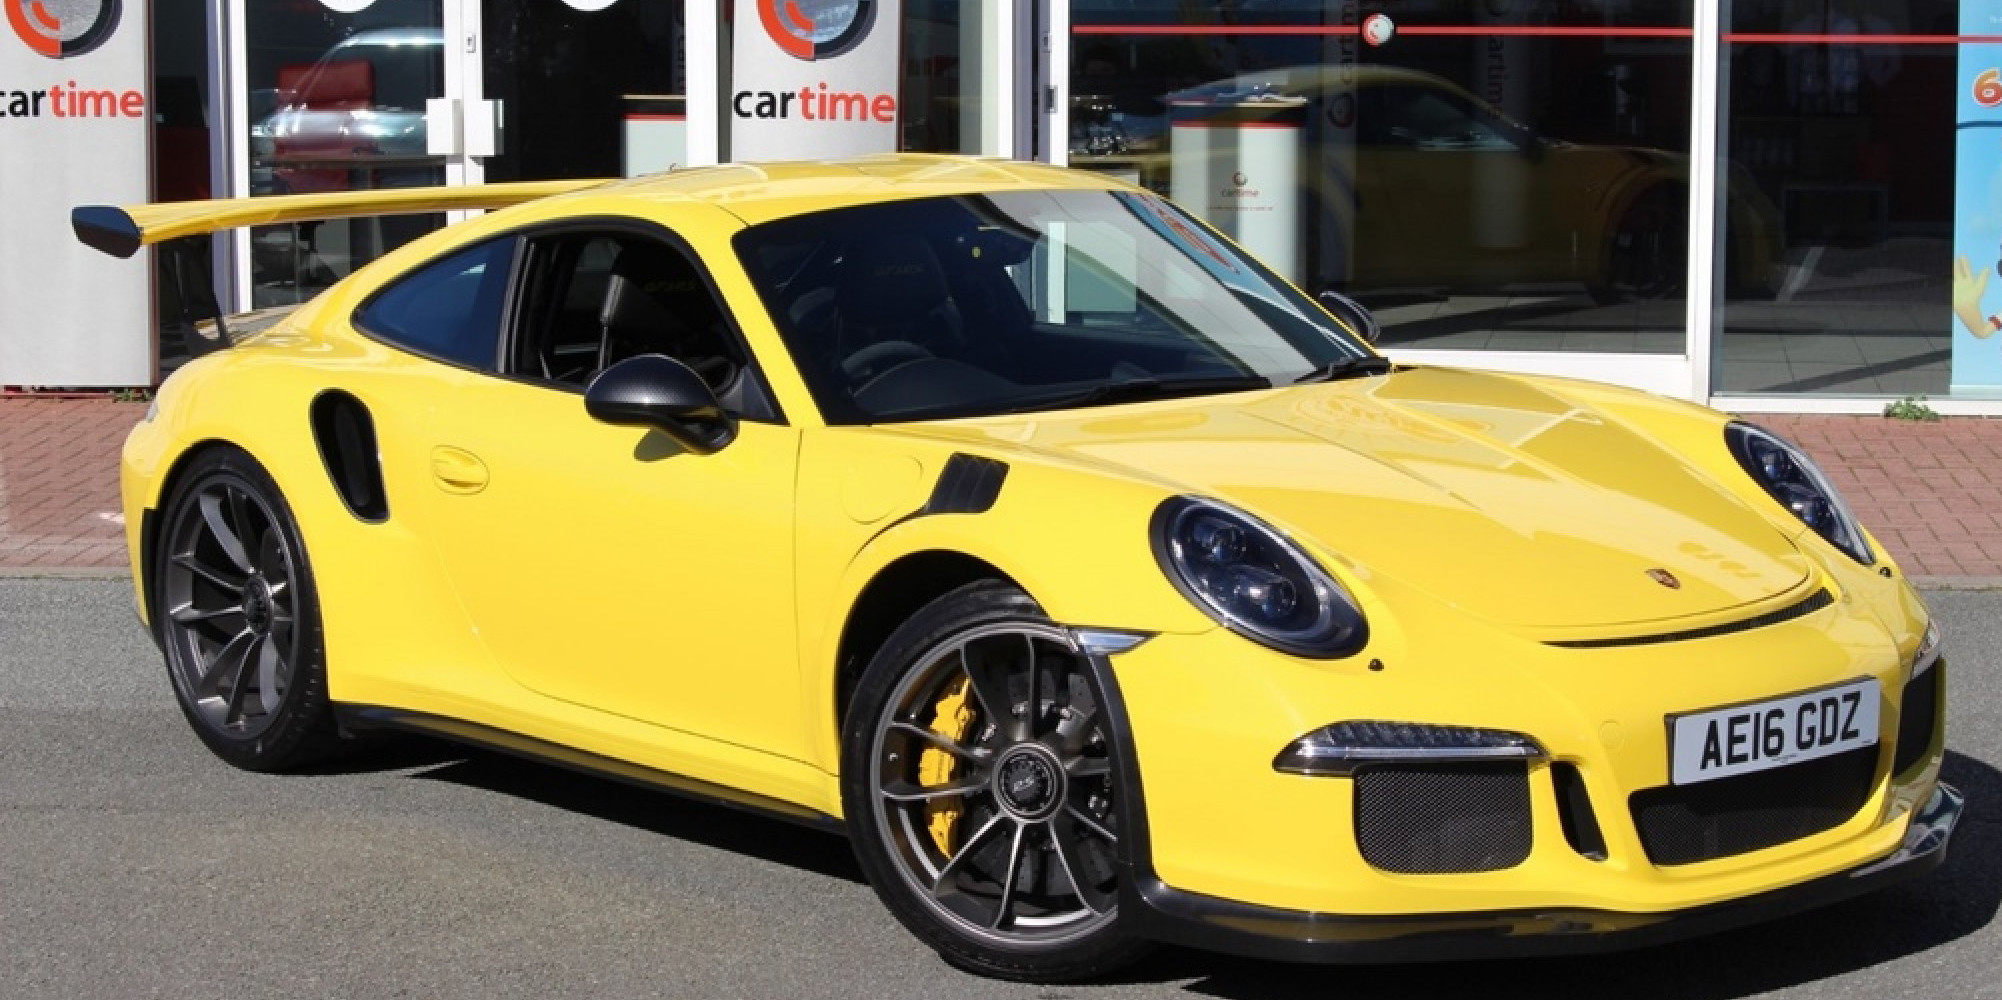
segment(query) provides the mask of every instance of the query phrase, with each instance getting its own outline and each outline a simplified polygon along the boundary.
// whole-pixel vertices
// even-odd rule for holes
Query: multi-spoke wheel
[[[855,692],[845,732],[843,798],[861,862],[886,904],[915,932],[949,959],[988,974],[1039,980],[1073,979],[1102,973],[1136,958],[1145,948],[1124,929],[1118,910],[1121,785],[1102,694],[1068,632],[1049,622],[1021,591],[989,581],[952,592],[919,612],[888,640]]]
[[[152,608],[177,698],[198,735],[221,757],[243,768],[270,771],[322,755],[336,740],[321,659],[321,636],[315,596],[303,546],[287,506],[267,473],[250,456],[232,449],[213,449],[194,458],[165,506],[160,545],[154,564],[155,597]]]

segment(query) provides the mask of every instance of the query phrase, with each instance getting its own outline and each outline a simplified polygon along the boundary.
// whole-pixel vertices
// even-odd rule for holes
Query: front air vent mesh
[[[1632,816],[1648,857],[1656,865],[1681,865],[1732,856],[1770,847],[1832,829],[1852,817],[1870,798],[1879,746],[1866,746],[1831,756],[1765,771],[1683,786],[1661,786],[1631,795]]]
[[[1512,868],[1527,859],[1532,841],[1527,764],[1517,761],[1503,762],[1371,765],[1358,772],[1355,779],[1356,836],[1361,853],[1372,866],[1385,871],[1412,874],[1483,872]]]

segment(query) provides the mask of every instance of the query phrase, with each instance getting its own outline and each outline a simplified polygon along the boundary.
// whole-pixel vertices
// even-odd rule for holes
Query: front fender
[[[949,443],[855,428],[830,428],[807,433],[802,448],[799,487],[798,577],[801,651],[807,718],[834,719],[841,644],[851,616],[870,585],[901,560],[920,553],[950,553],[983,562],[1024,589],[1058,622],[1149,632],[1199,633],[1217,626],[1185,600],[1163,576],[1152,554],[1147,525],[1157,504],[1169,494],[1161,485],[1068,467],[1005,451],[957,449]],[[943,474],[955,454],[967,454],[1006,466],[999,489],[983,509],[960,512],[970,505],[933,502]],[[818,753],[823,762],[838,759],[831,726]]]

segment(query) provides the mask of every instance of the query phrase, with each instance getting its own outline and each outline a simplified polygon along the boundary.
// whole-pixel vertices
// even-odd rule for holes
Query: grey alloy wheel
[[[234,449],[215,449],[193,458],[166,505],[154,570],[156,585],[153,615],[177,698],[195,731],[218,755],[241,767],[267,771],[293,765],[323,753],[337,739],[326,694],[316,596],[295,523],[269,475],[246,454]]]
[[[1085,662],[1065,630],[1043,622],[1013,621],[977,625],[955,632],[919,654],[891,692],[874,727],[870,780],[875,816],[898,874],[932,917],[974,942],[1009,950],[1047,950],[1089,938],[1117,919],[1117,794],[1100,707],[1087,677]]]

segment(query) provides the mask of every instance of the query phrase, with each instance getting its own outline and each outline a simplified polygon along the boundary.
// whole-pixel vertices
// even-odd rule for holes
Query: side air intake
[[[336,491],[351,514],[363,522],[380,523],[388,518],[388,508],[381,471],[376,438],[369,411],[357,398],[343,391],[329,389],[316,397],[311,406],[311,423],[316,443],[325,468]]]

